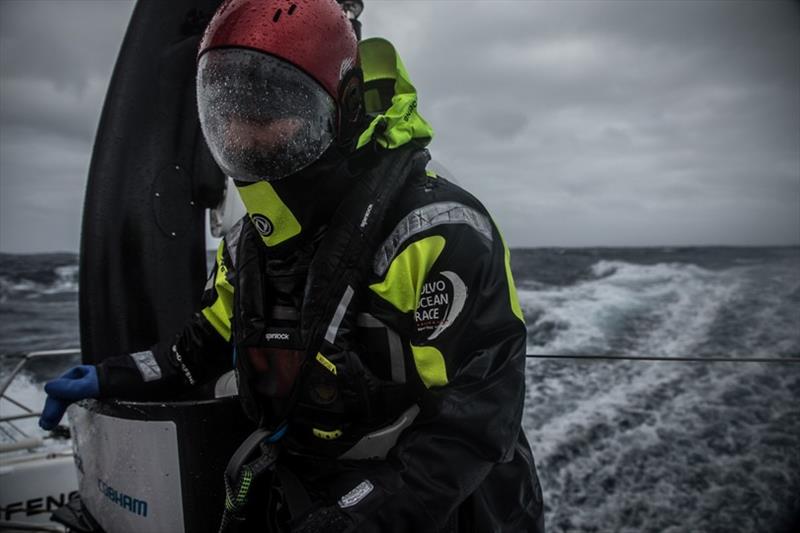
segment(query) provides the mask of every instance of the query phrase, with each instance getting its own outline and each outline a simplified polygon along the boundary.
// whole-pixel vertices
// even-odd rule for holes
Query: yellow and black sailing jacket
[[[457,523],[459,531],[539,531],[543,504],[532,456],[520,426],[524,399],[526,330],[511,275],[508,248],[484,207],[471,194],[425,169],[415,145],[433,133],[416,113],[416,95],[393,48],[384,41],[362,43],[367,102],[382,109],[358,143],[362,150],[376,149],[377,166],[395,158],[406,166],[390,205],[382,209],[381,220],[367,248],[370,256],[357,258],[365,265],[357,276],[336,284],[317,279],[331,274],[324,266],[327,250],[341,249],[338,233],[308,240],[304,251],[274,261],[267,250],[300,232],[299,223],[279,209],[260,220],[252,212],[230,232],[218,250],[215,268],[203,298],[203,307],[174,342],[161,343],[146,352],[104,361],[98,370],[102,394],[145,397],[179,387],[205,383],[231,368],[231,346],[235,346],[240,389],[245,397],[258,397],[250,389],[259,387],[248,350],[308,350],[300,340],[315,336],[308,330],[316,323],[323,324],[298,403],[286,439],[286,460],[310,493],[322,503],[336,503],[359,524],[358,531],[438,531]],[[316,286],[345,288],[339,294],[314,295]],[[388,103],[380,86],[392,78],[394,95]],[[258,418],[270,405],[245,405]],[[354,218],[370,218],[369,204]],[[318,312],[325,320],[303,319]]]

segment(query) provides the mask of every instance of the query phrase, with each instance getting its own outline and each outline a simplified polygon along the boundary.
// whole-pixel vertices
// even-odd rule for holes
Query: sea
[[[673,248],[545,248],[512,250],[512,268],[528,329],[527,384],[523,426],[534,452],[545,501],[548,532],[800,532],[800,248],[677,247]],[[0,355],[0,382],[8,375],[21,352],[78,347],[78,259],[73,253],[29,255],[0,254]],[[79,359],[41,358],[8,393],[35,403],[43,401],[42,383]],[[701,361],[657,361],[601,359],[605,356],[696,358]],[[7,414],[14,407],[4,400],[0,405]],[[712,361],[721,357],[743,360],[730,362]],[[32,420],[24,431],[38,431]],[[564,356],[594,356],[598,358],[568,358]]]

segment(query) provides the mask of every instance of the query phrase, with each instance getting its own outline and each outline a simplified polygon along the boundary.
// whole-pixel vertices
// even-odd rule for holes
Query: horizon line
[[[655,244],[639,245],[635,244],[629,245],[609,245],[605,244],[595,245],[536,245],[508,246],[512,250],[549,250],[558,249],[562,250],[573,249],[669,249],[706,248],[800,248],[800,242],[791,244]],[[79,251],[53,250],[22,252],[0,250],[0,254],[5,255],[29,255],[62,254],[79,255]],[[207,248],[206,252],[215,252],[216,248]]]

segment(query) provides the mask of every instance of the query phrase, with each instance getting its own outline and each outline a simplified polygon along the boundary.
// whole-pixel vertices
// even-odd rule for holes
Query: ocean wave
[[[25,271],[12,273],[6,272],[0,275],[0,301],[4,301],[9,298],[33,298],[48,295],[71,293],[78,293],[78,274],[79,268],[77,264],[55,266],[51,268]]]
[[[627,283],[634,283],[641,282],[650,284],[663,282],[665,280],[690,277],[705,277],[716,274],[715,272],[690,263],[675,263],[671,262],[665,263],[641,264],[615,260],[600,260],[590,266],[588,270],[591,274],[591,279],[600,279],[614,277],[616,282]]]
[[[607,353],[611,352],[662,355],[684,355],[704,340],[719,311],[739,288],[739,279],[727,271],[712,271],[688,263],[660,263],[645,265],[602,259],[589,267],[591,277],[568,286],[553,286],[519,290],[520,299],[529,319],[529,350],[535,353]]]
[[[41,384],[35,381],[31,375],[23,373],[16,377],[12,382],[0,402],[0,409],[5,417],[24,414],[26,410],[20,408],[17,404],[6,399],[6,395],[30,409],[37,410],[43,406],[46,397]],[[0,432],[0,443],[7,443],[13,441],[12,437],[20,438],[22,434],[33,435],[44,435],[44,433],[38,426],[36,418],[25,418],[15,422],[14,426],[3,426],[4,431]],[[1,377],[6,380],[6,374]]]
[[[789,518],[798,485],[798,414],[796,406],[797,376],[760,365],[692,365],[592,364],[590,372],[585,366],[530,361],[524,426],[537,460],[546,501],[559,503],[551,507],[548,519],[557,531],[598,531],[634,531],[790,531],[779,526]],[[773,494],[768,504],[743,515],[740,510],[751,503],[753,494]]]

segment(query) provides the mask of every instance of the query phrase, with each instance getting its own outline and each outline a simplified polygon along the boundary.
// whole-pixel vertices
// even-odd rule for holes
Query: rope
[[[728,362],[739,363],[757,363],[800,364],[800,357],[744,357],[740,358],[728,357],[695,357],[677,356],[673,357],[659,356],[626,356],[604,355],[576,354],[565,355],[549,354],[526,354],[526,358],[535,359],[568,359],[591,360],[614,360],[637,361],[680,362],[691,362],[714,363]]]

